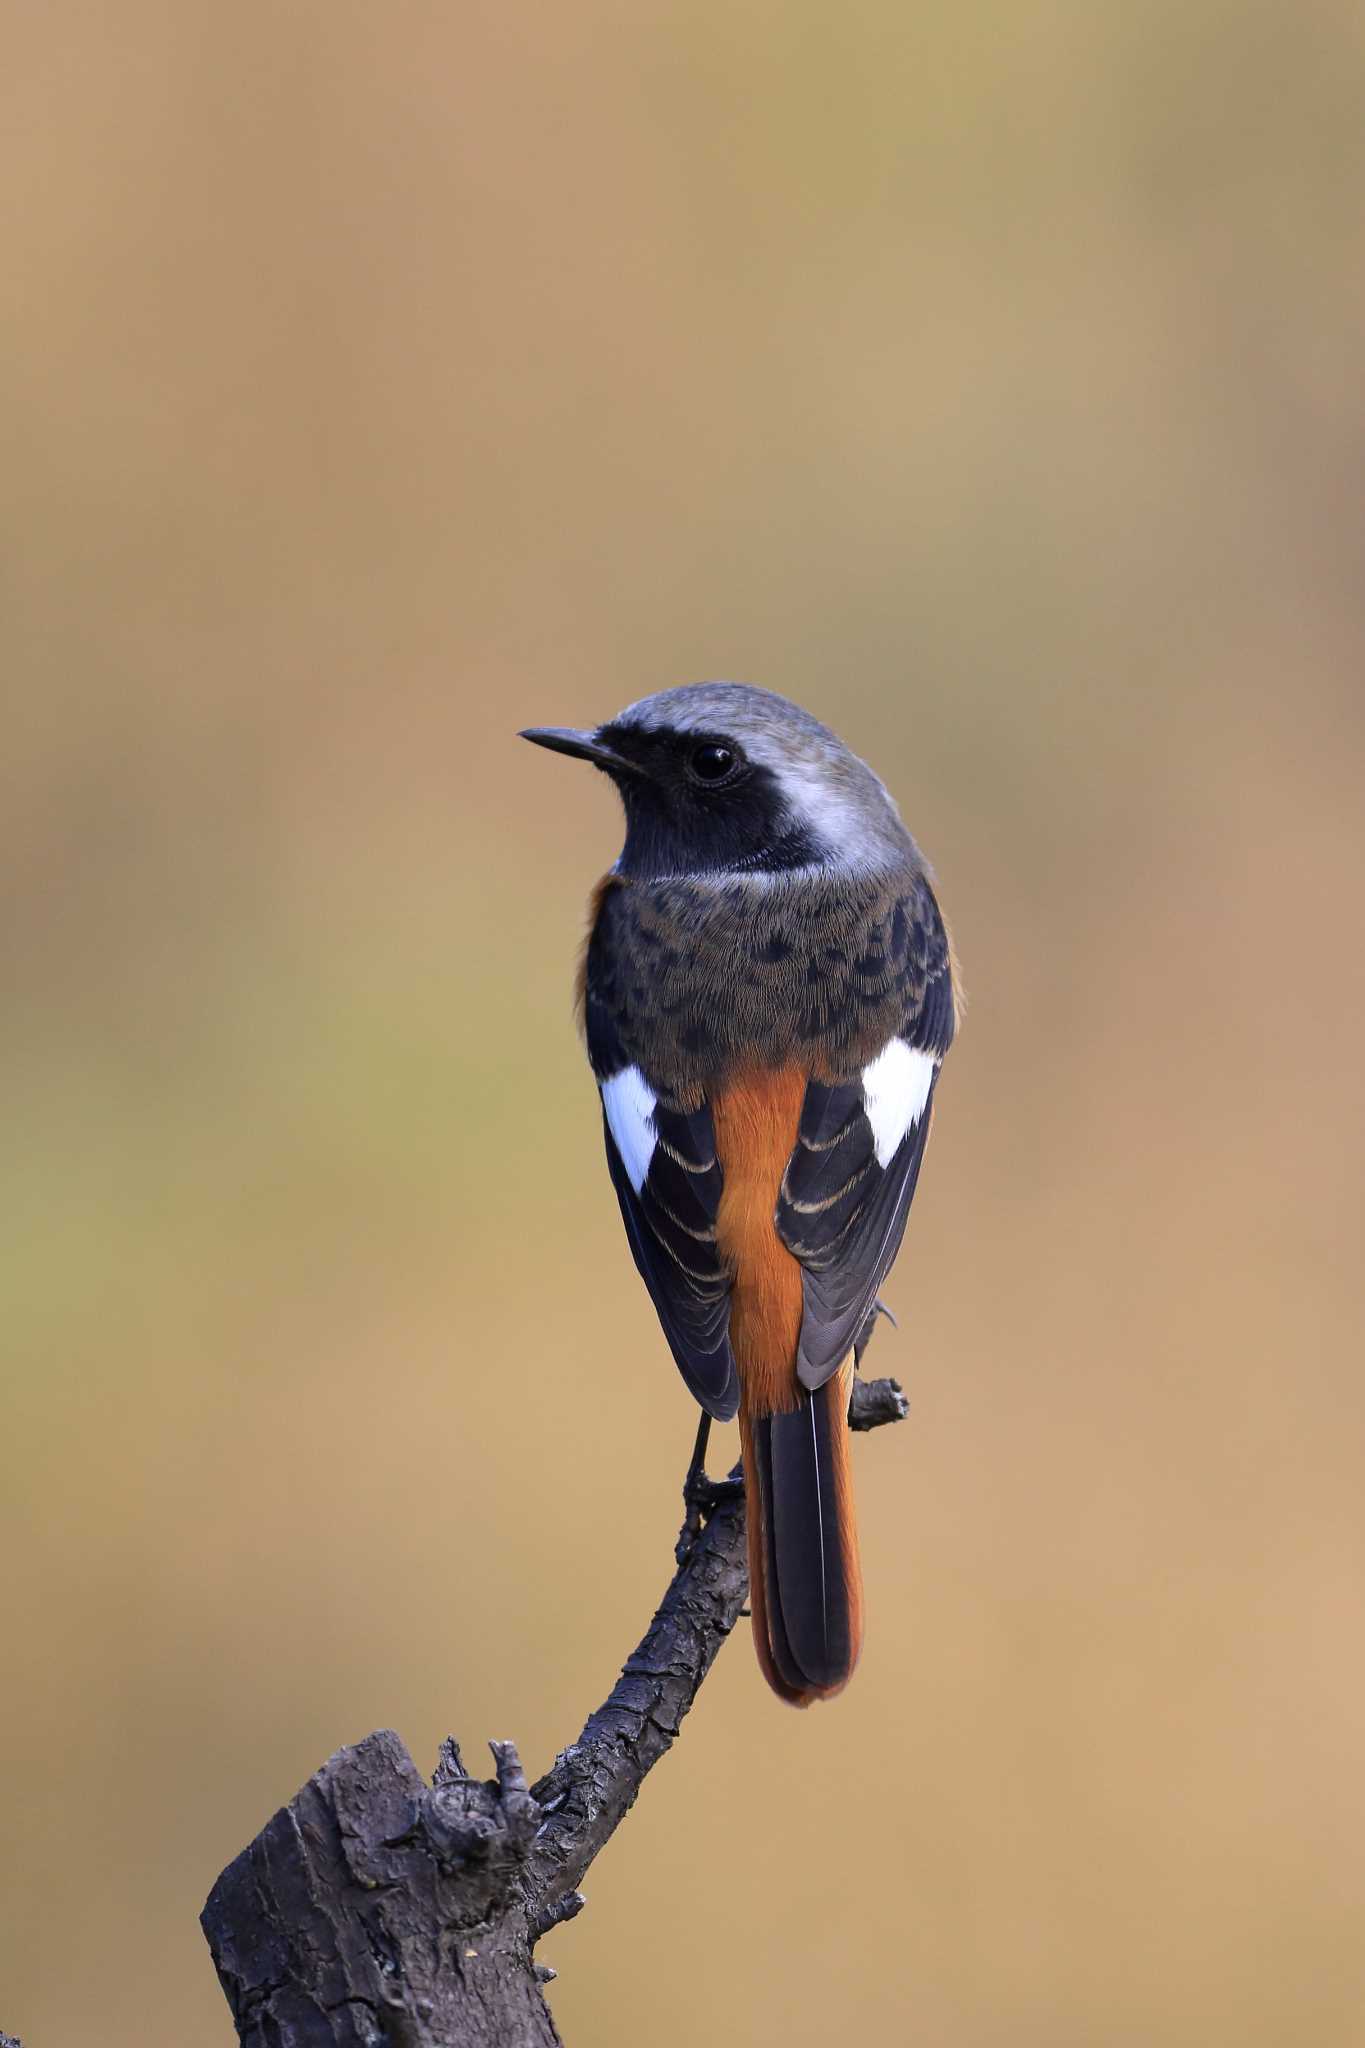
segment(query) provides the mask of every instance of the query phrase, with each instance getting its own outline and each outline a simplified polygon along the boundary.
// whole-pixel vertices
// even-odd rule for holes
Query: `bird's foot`
[[[707,1521],[718,1507],[742,1497],[744,1484],[740,1478],[711,1479],[701,1467],[691,1467],[685,1479],[683,1490],[685,1516],[675,1547],[675,1556],[679,1564],[684,1563],[690,1554]]]

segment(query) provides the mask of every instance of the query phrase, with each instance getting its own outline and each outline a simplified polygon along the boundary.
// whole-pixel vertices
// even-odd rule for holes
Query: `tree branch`
[[[395,1733],[381,1730],[331,1758],[219,1878],[201,1922],[241,2040],[252,2048],[554,2048],[560,2040],[539,1988],[555,1974],[532,1960],[537,1941],[582,1909],[581,1880],[634,1802],[646,1774],[670,1747],[748,1593],[743,1500],[723,1498],[679,1564],[652,1621],[607,1698],[537,1784],[529,1790],[513,1743],[493,1743],[496,1776],[486,1783],[469,1778],[453,1738],[446,1742],[429,1786]],[[895,1380],[854,1381],[849,1424],[864,1431],[905,1417],[906,1401]]]

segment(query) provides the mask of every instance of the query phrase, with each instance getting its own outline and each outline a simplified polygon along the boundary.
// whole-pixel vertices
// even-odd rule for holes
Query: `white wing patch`
[[[619,1155],[635,1192],[639,1193],[647,1176],[658,1137],[653,1115],[658,1101],[637,1066],[631,1066],[620,1071],[600,1085],[607,1122]]]
[[[872,1128],[876,1157],[880,1167],[886,1168],[909,1131],[922,1117],[938,1063],[932,1054],[912,1047],[903,1040],[894,1037],[862,1072],[866,1114]]]

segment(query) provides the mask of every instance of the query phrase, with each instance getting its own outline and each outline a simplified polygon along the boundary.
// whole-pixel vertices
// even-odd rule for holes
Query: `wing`
[[[874,1058],[847,1080],[807,1083],[795,1149],[789,1162],[777,1208],[777,1230],[804,1270],[798,1377],[810,1389],[822,1385],[848,1356],[900,1247],[930,1128],[936,1079],[956,1026],[951,953],[946,931],[928,883],[921,881],[869,939],[865,971],[898,994],[899,1025]]]
[[[729,1337],[731,1280],[717,1250],[715,1224],[721,1184],[709,1109],[705,1103],[690,1112],[655,1097],[634,1066],[607,1080],[602,1087],[608,1161],[632,1251],[684,1380],[704,1409],[719,1421],[732,1418],[738,1407],[738,1379]]]
[[[583,993],[584,1026],[590,1060],[601,1092],[608,1163],[631,1249],[685,1383],[703,1408],[717,1420],[731,1420],[738,1407],[738,1379],[729,1337],[731,1278],[716,1244],[716,1220],[722,1184],[709,1108],[704,1100],[684,1100],[652,1085],[628,1049],[622,1031],[640,995],[630,954],[612,936],[612,889],[601,889],[585,962]]]

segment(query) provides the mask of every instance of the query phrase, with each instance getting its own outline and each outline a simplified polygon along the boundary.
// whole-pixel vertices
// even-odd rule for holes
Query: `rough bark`
[[[713,1660],[741,1613],[747,1593],[743,1502],[729,1487],[684,1556],[642,1641],[578,1738],[529,1789],[513,1743],[491,1744],[497,1775],[488,1782],[469,1777],[453,1740],[447,1741],[429,1785],[395,1733],[382,1730],[333,1756],[218,1879],[201,1922],[243,2045],[264,2048],[552,2048],[560,2041],[540,1988],[555,1974],[534,1961],[536,1942],[583,1907],[578,1884],[633,1803],[647,1772],[671,1746]],[[903,1418],[907,1405],[895,1380],[856,1381],[849,1419],[865,1430]]]

